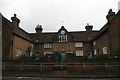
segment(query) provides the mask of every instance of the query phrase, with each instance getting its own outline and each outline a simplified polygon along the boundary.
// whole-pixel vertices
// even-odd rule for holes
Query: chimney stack
[[[91,24],[90,26],[88,22],[86,26],[85,25],[86,32],[91,32],[93,27]]]
[[[42,27],[43,26],[38,24],[35,29],[37,34],[41,34],[43,29]]]
[[[11,17],[11,19],[13,24],[19,27],[20,20],[18,19],[16,14],[15,13],[13,17]]]
[[[106,18],[108,21],[108,23],[114,18],[115,14],[116,13],[112,11],[112,10],[111,8],[108,12],[108,16],[107,14]]]

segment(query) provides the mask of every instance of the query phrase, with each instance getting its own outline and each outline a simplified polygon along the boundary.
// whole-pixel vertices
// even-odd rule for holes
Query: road
[[[47,78],[33,77],[3,77],[3,79],[1,80],[120,80],[120,78]]]

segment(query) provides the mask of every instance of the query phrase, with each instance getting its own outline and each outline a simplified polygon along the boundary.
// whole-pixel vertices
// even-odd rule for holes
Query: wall
[[[107,47],[107,53],[109,54],[110,53],[109,42],[109,38],[108,31],[106,31],[96,39],[93,41],[95,41],[95,45],[93,45],[93,50],[96,50],[96,55],[98,55],[99,54],[98,49],[100,50],[100,54],[103,54],[103,48],[106,47]]]
[[[110,24],[109,22],[109,33],[110,45],[111,51],[111,55],[117,55],[119,53],[120,49],[118,48],[119,44],[119,40],[118,42],[119,39],[118,39],[120,36],[120,35],[118,35],[120,28],[119,29],[120,24],[120,20],[119,22],[120,16],[120,10],[119,13],[115,16],[111,22]]]
[[[2,16],[2,55],[3,59],[10,59],[11,57],[10,58],[11,52],[12,40],[11,39],[13,30],[12,26],[11,28]]]
[[[17,36],[14,36],[13,39],[13,44],[14,42],[13,47],[13,52],[12,57],[15,58],[16,56],[16,49],[18,49],[22,50],[22,54],[25,54],[28,49],[28,47],[32,46],[33,44],[28,41],[21,38]],[[34,53],[33,50],[32,52]],[[34,47],[34,46],[33,45],[33,47]]]
[[[40,54],[44,55],[44,52],[47,51],[54,53],[55,52],[59,52],[59,53],[63,51],[66,53],[73,52],[71,53],[75,54],[75,52],[79,50],[83,50],[84,56],[87,56],[87,52],[90,51],[92,51],[92,47],[90,42],[83,42],[83,47],[77,48],[76,46],[75,48],[75,43],[73,42],[67,42],[63,43],[52,43],[52,48],[48,49],[50,48],[44,48],[44,44],[36,44],[34,50],[35,48],[35,52],[39,52]]]

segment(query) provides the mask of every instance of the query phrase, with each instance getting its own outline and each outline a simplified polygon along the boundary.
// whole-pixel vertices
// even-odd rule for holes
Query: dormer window
[[[67,42],[67,36],[65,30],[62,30],[60,31],[59,42]]]
[[[60,35],[59,38],[59,42],[67,42],[67,35]]]

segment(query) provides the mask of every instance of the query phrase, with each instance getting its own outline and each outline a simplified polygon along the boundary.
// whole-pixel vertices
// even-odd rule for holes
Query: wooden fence
[[[115,77],[119,77],[120,73],[120,64],[118,63],[112,63],[114,62],[110,63],[67,63],[61,64],[47,63],[31,62],[3,62],[2,64],[3,74],[26,74],[30,76],[33,75],[38,76],[36,75],[41,76],[41,75],[54,76],[73,76],[88,77],[97,77],[95,76],[104,77],[111,77],[111,76]]]

